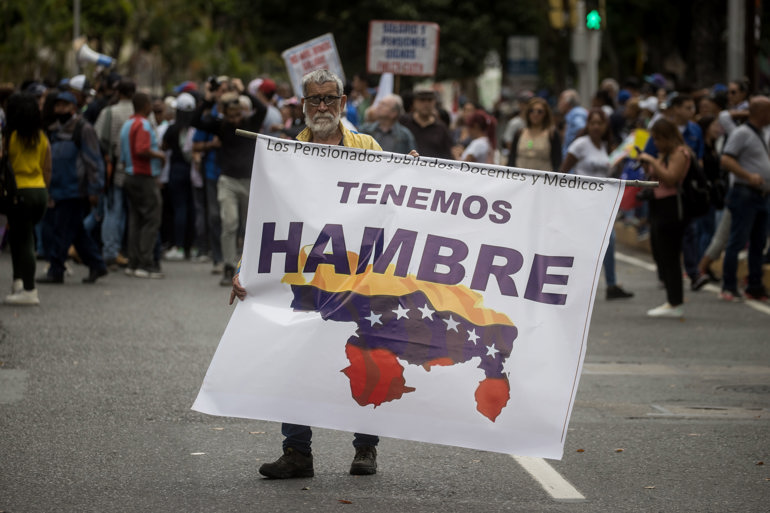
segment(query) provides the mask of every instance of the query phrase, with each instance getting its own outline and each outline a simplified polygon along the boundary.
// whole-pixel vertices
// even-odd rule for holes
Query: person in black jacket
[[[239,255],[237,247],[239,225],[245,222],[248,204],[252,163],[256,140],[236,135],[235,130],[240,129],[258,133],[263,123],[267,110],[265,106],[256,98],[249,96],[252,106],[252,112],[245,114],[238,97],[247,93],[240,79],[233,79],[232,84],[236,92],[227,93],[221,96],[218,110],[222,113],[222,117],[215,117],[206,114],[213,108],[215,95],[210,82],[206,83],[204,100],[196,110],[193,116],[192,126],[218,136],[221,145],[218,154],[221,173],[218,183],[217,198],[219,202],[222,228],[221,241],[224,264],[223,278],[219,283],[223,286],[231,286]]]

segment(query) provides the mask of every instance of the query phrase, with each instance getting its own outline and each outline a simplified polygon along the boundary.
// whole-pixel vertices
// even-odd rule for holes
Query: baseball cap
[[[435,92],[431,86],[427,85],[418,85],[413,88],[413,93],[415,97],[431,97],[435,98]]]
[[[179,93],[186,93],[192,91],[197,91],[197,85],[193,82],[188,80],[181,83],[174,88],[174,92],[178,94]]]
[[[172,104],[172,107],[179,111],[189,112],[194,110],[196,107],[196,101],[194,97],[190,94],[185,91],[178,96]]]
[[[266,95],[268,95],[276,91],[276,84],[272,79],[266,78],[261,81],[263,82],[258,86],[259,91]]]
[[[640,109],[647,110],[651,112],[656,112],[658,107],[658,102],[657,98],[653,96],[650,96],[640,101],[639,100],[639,105]]]
[[[68,92],[59,92],[56,97],[56,101],[64,101],[77,105],[77,101],[75,97],[72,93]]]
[[[67,84],[69,88],[80,92],[88,94],[90,91],[90,85],[85,75],[77,75],[69,79],[68,84]]]

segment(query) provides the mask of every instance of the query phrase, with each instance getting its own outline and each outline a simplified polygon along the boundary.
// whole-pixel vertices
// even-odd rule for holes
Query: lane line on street
[[[655,265],[638,258],[616,251],[616,259],[621,261],[644,269],[655,273],[657,269]],[[747,306],[767,315],[770,315],[770,306],[761,302],[752,300],[744,300],[743,303]],[[712,284],[709,284],[704,287],[705,291],[713,292],[717,294],[721,292],[720,288]]]
[[[587,499],[583,495],[542,458],[510,455],[512,458],[533,477],[554,500],[560,501],[571,502],[585,501]]]
[[[655,272],[657,268],[654,264],[647,262],[641,259],[624,254],[616,250],[616,254],[615,255],[616,259],[636,266],[645,269],[649,271]]]

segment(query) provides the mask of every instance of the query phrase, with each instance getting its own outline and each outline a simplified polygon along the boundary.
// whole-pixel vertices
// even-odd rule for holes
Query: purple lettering
[[[456,192],[450,194],[448,200],[446,197],[446,192],[441,190],[435,190],[433,200],[430,210],[435,212],[437,210],[443,213],[447,213],[451,208],[451,214],[456,215],[459,208],[462,195]]]
[[[407,275],[409,264],[413,254],[417,237],[417,232],[403,229],[397,229],[393,237],[380,257],[375,260],[373,266],[373,272],[384,274],[397,252],[399,254],[394,275],[404,277]]]
[[[347,182],[343,182],[339,181],[337,185],[343,188],[342,195],[341,193],[340,203],[348,203],[349,195],[352,189],[357,187],[360,185],[357,183]]]
[[[496,278],[501,294],[516,297],[518,296],[516,287],[514,281],[511,276],[519,271],[523,264],[523,257],[520,252],[510,248],[482,244],[479,253],[470,289],[485,291],[487,287],[489,278],[492,274]],[[502,265],[494,265],[494,261],[497,256],[504,258],[506,262]]]
[[[361,190],[359,195],[358,204],[373,204],[377,203],[376,198],[370,198],[373,194],[375,197],[377,192],[381,186],[380,184],[364,183],[361,186]]]
[[[326,224],[318,237],[309,255],[305,266],[302,272],[315,272],[318,265],[323,264],[328,264],[333,265],[337,274],[350,274],[350,269],[342,225],[336,224]],[[330,239],[332,243],[332,253],[323,253]]]
[[[380,202],[382,204],[387,204],[390,197],[394,205],[401,206],[406,196],[407,186],[401,185],[397,193],[394,186],[389,184],[386,184],[383,190],[382,196]]]
[[[460,283],[464,277],[465,273],[465,268],[459,263],[466,258],[468,254],[468,247],[461,241],[454,239],[442,237],[434,235],[428,235],[418,271],[417,275],[417,279],[436,283],[441,283],[449,285],[454,285]],[[448,267],[449,271],[445,273],[440,273],[435,270],[438,265],[444,265]],[[440,255],[441,248],[448,248],[452,250],[450,255]]]
[[[409,200],[407,206],[411,208],[415,208],[424,210],[427,209],[427,203],[423,204],[418,202],[427,202],[431,190],[426,188],[413,187],[410,192]]]
[[[263,228],[260,247],[260,253],[258,267],[258,273],[270,273],[273,254],[278,253],[286,253],[284,268],[284,272],[289,273],[293,273],[298,271],[298,259],[300,250],[303,222],[291,222],[289,225],[289,234],[287,240],[275,240],[275,231],[276,223],[263,223]]]
[[[549,267],[556,267],[571,268],[575,257],[557,256],[550,256],[535,254],[524,298],[545,304],[558,305],[564,305],[566,302],[567,294],[547,293],[543,292],[543,286],[547,284],[558,285],[567,285],[569,275],[558,275],[548,274]]]
[[[479,219],[485,216],[488,209],[488,204],[485,198],[478,196],[474,195],[466,198],[463,204],[463,214],[467,217],[471,219]],[[474,213],[472,207],[474,202],[479,204],[478,211]]]

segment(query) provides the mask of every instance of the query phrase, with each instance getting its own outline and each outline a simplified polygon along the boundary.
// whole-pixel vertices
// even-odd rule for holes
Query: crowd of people
[[[243,244],[254,141],[235,134],[236,128],[294,140],[308,126],[306,98],[294,95],[289,84],[263,76],[245,83],[237,77],[217,76],[200,83],[185,81],[160,98],[139,90],[131,78],[102,72],[92,83],[82,74],[51,84],[28,80],[16,86],[0,86],[3,155],[8,156],[19,186],[18,202],[8,212],[4,241],[10,248],[14,268],[11,294],[4,299],[10,304],[40,304],[36,283],[63,283],[75,259],[89,268],[83,283],[93,283],[112,271],[140,278],[164,278],[164,262],[187,261],[210,263],[222,286],[231,286]],[[593,98],[583,101],[575,89],[564,90],[557,96],[526,91],[500,101],[491,112],[461,96],[455,113],[447,111],[433,87],[419,86],[405,92],[378,91],[374,78],[360,72],[344,90],[346,101],[340,121],[346,130],[371,135],[385,151],[475,162],[600,177],[645,178],[661,182],[655,191],[627,188],[619,216],[636,227],[640,238],[649,237],[667,303],[647,311],[650,316],[682,317],[683,267],[694,292],[710,281],[723,281],[722,300],[768,299],[762,280],[762,265],[770,256],[767,244],[770,173],[765,129],[770,123],[770,99],[754,95],[745,79],[698,90],[677,90],[660,74],[622,83],[606,78]],[[711,211],[692,220],[681,210],[681,185],[692,162],[701,167],[710,181]],[[616,282],[613,232],[605,260],[606,300],[623,299],[634,296]],[[742,292],[736,279],[738,253],[749,245],[748,285]],[[45,271],[36,276],[36,262],[45,261]],[[724,254],[722,271],[713,266]]]

